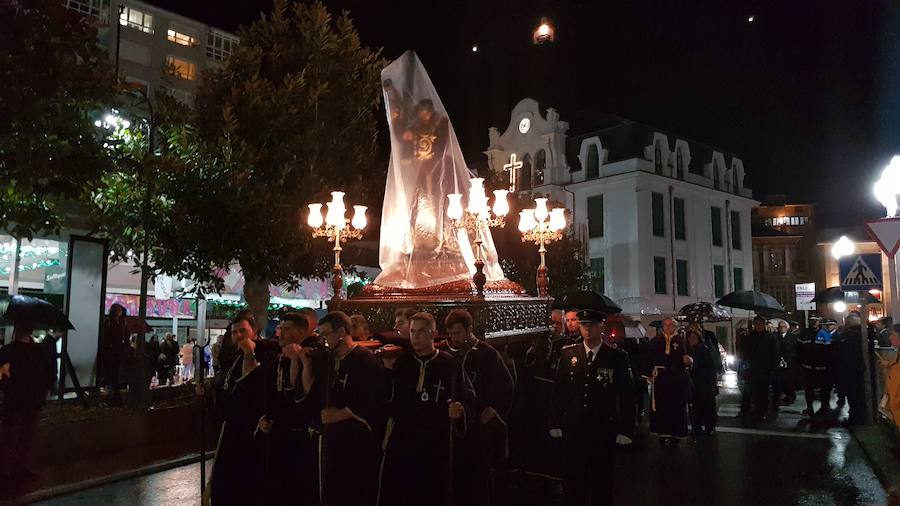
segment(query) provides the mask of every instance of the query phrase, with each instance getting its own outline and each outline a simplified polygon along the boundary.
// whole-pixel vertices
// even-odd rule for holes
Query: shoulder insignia
[[[579,344],[577,343],[571,343],[573,344],[569,344],[562,347],[561,350],[565,350],[576,347]]]

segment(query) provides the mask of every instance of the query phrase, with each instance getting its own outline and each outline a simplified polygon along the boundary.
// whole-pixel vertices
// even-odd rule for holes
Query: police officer
[[[563,474],[564,504],[568,506],[604,505],[613,503],[613,480],[615,465],[616,442],[628,443],[626,436],[622,436],[622,428],[633,427],[635,417],[634,390],[628,355],[623,351],[602,345],[606,337],[605,314],[594,310],[582,310],[577,313],[583,341],[563,347],[558,368],[551,413],[550,436],[562,439],[564,457]]]
[[[813,316],[809,318],[808,327],[803,331],[798,339],[797,357],[803,371],[804,390],[807,407],[802,414],[812,417],[815,413],[813,404],[816,397],[816,392],[818,388],[821,399],[820,413],[830,411],[830,400],[832,383],[830,371],[831,345],[831,334],[824,328],[820,326],[821,318]]]

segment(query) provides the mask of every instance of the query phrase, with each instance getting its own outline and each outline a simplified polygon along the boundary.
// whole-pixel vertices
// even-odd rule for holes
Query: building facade
[[[557,201],[564,202],[571,213],[575,233],[586,245],[594,275],[602,280],[603,292],[615,300],[637,296],[651,301],[667,315],[695,301],[713,301],[731,291],[753,288],[753,269],[750,218],[752,208],[758,204],[744,185],[744,168],[741,159],[727,152],[645,125],[615,117],[603,116],[582,128],[582,134],[570,135],[570,124],[562,120],[552,107],[542,114],[536,100],[524,99],[513,109],[508,126],[502,134],[496,127],[489,130],[488,167],[496,173],[507,173],[514,190],[544,194]]]
[[[137,0],[65,0],[64,5],[70,9],[94,18],[99,26],[99,44],[108,50],[112,62],[117,65],[120,75],[124,81],[145,89],[149,96],[163,88],[181,102],[192,103],[198,82],[204,70],[218,66],[230,55],[239,41],[236,35]]]
[[[751,218],[753,239],[754,285],[756,289],[774,296],[791,315],[796,311],[796,298],[795,285],[802,283],[816,283],[817,289],[825,289],[824,269],[816,240],[816,225],[814,204],[788,204],[784,195],[774,195],[762,198],[763,204],[753,209]]]

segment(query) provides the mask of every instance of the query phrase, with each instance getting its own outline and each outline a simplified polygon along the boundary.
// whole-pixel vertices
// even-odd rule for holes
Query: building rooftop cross
[[[510,154],[510,161],[502,167],[503,169],[510,172],[510,183],[509,192],[516,192],[517,183],[517,179],[518,170],[523,167],[523,161],[518,161],[515,153]]]

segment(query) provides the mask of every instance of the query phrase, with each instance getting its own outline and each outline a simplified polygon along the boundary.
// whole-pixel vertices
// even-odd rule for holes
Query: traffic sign
[[[889,257],[894,257],[900,247],[900,218],[883,218],[883,219],[871,221],[866,223],[866,227],[870,235],[879,245],[884,253]]]
[[[868,254],[853,255],[841,258],[839,262],[840,286],[843,291],[866,291],[872,289],[882,289],[882,280],[881,257],[880,253]]]
[[[816,294],[815,283],[801,283],[795,284],[796,308],[799,311],[812,311],[816,310],[816,304],[813,300]]]

